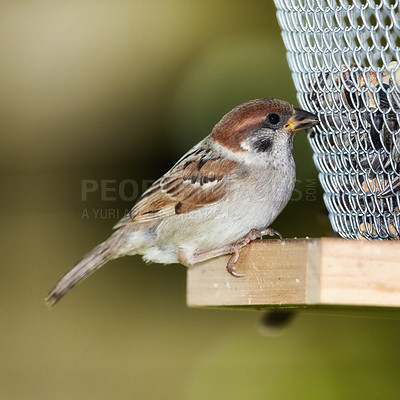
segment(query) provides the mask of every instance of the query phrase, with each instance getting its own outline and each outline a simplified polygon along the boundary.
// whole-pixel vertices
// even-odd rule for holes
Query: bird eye
[[[275,125],[275,124],[279,123],[280,119],[280,118],[278,114],[272,113],[274,114],[269,114],[267,117],[267,118],[269,122],[270,123]]]

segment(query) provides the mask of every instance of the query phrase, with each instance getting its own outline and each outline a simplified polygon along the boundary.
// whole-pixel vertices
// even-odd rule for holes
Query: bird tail
[[[45,299],[45,301],[49,306],[53,306],[71,289],[100,268],[110,260],[120,256],[119,251],[123,242],[124,233],[123,229],[119,229],[106,240],[97,246],[88,253],[68,272],[62,277],[48,294]]]

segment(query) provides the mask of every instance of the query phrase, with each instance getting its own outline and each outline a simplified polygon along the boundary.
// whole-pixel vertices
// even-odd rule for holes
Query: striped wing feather
[[[212,158],[208,157],[208,153],[205,149],[200,148],[188,153],[166,174],[155,182],[141,197],[138,202],[133,208],[114,228],[134,222],[139,223],[151,222],[163,218],[179,214],[183,214],[220,201],[226,195],[225,184],[225,177],[235,166],[235,162],[218,158]]]

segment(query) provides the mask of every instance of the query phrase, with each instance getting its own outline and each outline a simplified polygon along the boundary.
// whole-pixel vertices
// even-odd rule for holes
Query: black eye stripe
[[[279,123],[280,119],[279,115],[275,113],[272,113],[267,116],[267,121],[271,124],[275,125],[275,124]]]

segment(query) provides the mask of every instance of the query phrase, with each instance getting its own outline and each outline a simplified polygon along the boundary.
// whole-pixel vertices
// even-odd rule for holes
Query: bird
[[[126,255],[142,254],[144,261],[164,264],[179,263],[188,266],[222,255],[231,255],[227,265],[228,272],[237,277],[244,276],[237,273],[235,265],[242,248],[251,241],[266,235],[283,237],[270,226],[290,200],[296,179],[295,164],[292,153],[294,135],[296,131],[310,128],[319,122],[316,115],[295,107],[285,101],[272,98],[262,98],[246,102],[234,108],[219,121],[208,135],[184,155],[172,168],[145,191],[134,206],[114,227],[115,231],[111,236],[88,253],[68,272],[58,282],[48,294],[45,300],[48,305],[52,306],[77,284],[111,260]]]

